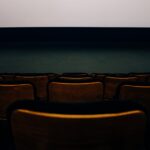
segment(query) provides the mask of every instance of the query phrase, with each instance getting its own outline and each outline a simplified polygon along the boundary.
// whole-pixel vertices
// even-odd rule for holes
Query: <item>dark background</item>
[[[19,72],[54,72],[58,73],[67,72],[89,72],[87,73],[96,72],[110,72],[114,73],[119,72],[119,73],[138,72],[150,72],[149,66],[150,64],[150,28],[76,28],[70,27],[72,28],[0,28],[0,72],[4,73]]]

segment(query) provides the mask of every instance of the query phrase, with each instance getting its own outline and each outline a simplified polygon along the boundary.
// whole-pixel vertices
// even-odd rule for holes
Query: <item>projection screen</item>
[[[0,27],[150,27],[150,0],[0,0]]]

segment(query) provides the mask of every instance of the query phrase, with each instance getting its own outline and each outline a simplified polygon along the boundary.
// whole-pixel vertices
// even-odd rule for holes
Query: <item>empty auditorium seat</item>
[[[51,80],[52,80],[58,77],[59,75],[55,73],[47,73],[48,79]]]
[[[76,72],[67,72],[69,73],[65,72],[67,73],[63,73],[59,76],[72,77],[85,77],[89,76],[88,73]]]
[[[113,98],[115,95],[117,86],[123,82],[128,81],[136,81],[137,79],[137,77],[129,76],[106,76],[104,80],[105,87],[104,94],[104,99],[109,100],[113,99]]]
[[[17,75],[15,78],[16,81],[28,81],[30,82],[35,86],[37,95],[35,96],[40,100],[46,100],[47,98],[47,91],[46,89],[48,81],[48,77],[47,75],[33,74],[26,74],[22,75]]]
[[[92,78],[100,81],[103,82],[104,81],[104,77],[109,74],[104,73],[106,74],[100,73],[94,73],[90,74],[92,76],[90,77],[94,77]]]
[[[149,126],[150,127],[150,83],[146,82],[126,82],[128,83],[123,83],[118,86],[116,94],[116,98],[115,99],[119,101],[132,101],[139,104],[144,107],[147,113],[148,118]],[[150,138],[150,128],[149,129],[149,140]],[[150,148],[150,143],[149,145],[149,150]]]
[[[55,80],[59,81],[63,82],[61,81],[68,82],[86,82],[94,80],[93,79],[93,78],[89,76],[85,77],[74,77],[64,76],[60,76],[56,78],[55,79]]]
[[[3,77],[0,76],[0,81],[3,81]]]
[[[27,99],[34,100],[35,98],[35,93],[33,85],[29,83],[23,82],[6,82],[1,81],[0,84],[0,118],[5,118],[6,115],[6,111],[9,106],[9,105],[18,100]]]
[[[43,108],[37,108],[37,104],[28,103],[29,107],[27,105],[16,106],[10,109],[8,117],[11,123],[12,135],[14,143],[15,150],[114,150],[146,150],[145,140],[146,124],[146,117],[145,112],[141,110],[136,108],[128,109],[125,106],[122,111],[120,105],[115,105],[110,103],[109,105],[101,103],[91,104],[72,105],[68,105],[50,104],[46,103],[45,106],[42,104],[38,104],[38,106]],[[103,107],[107,108],[103,114],[99,108],[105,108]],[[110,111],[110,106],[111,108],[114,111]],[[72,110],[71,114],[68,110]],[[42,109],[46,107],[46,110]],[[99,110],[101,113],[98,113]],[[83,112],[81,113],[81,109]]]
[[[150,77],[150,73],[134,73],[133,76],[134,74],[137,78],[137,81],[146,82],[148,77]]]
[[[6,117],[6,112],[9,106],[14,103],[14,102],[19,101],[23,99],[27,100],[31,100],[31,101],[35,99],[35,91],[34,86],[30,83],[25,82],[7,81],[1,81],[0,84],[0,149],[5,150],[13,150],[11,149],[10,140],[10,133],[8,129],[8,123]]]
[[[116,98],[117,100],[126,101],[124,100],[129,101],[134,101],[143,105],[147,110],[150,115],[150,83],[144,82],[126,82],[128,83],[123,83],[119,85],[116,93]]]
[[[81,102],[98,101],[102,101],[103,99],[103,84],[102,82],[94,81],[80,81],[75,80],[75,81],[71,82],[73,81],[68,82],[64,81],[61,82],[61,81],[50,82],[48,85],[48,91],[49,101],[62,102]]]
[[[2,76],[4,81],[14,81],[15,75],[16,74],[10,74],[12,73],[8,74],[4,74],[0,75]]]
[[[117,89],[116,96],[117,94],[117,99],[122,100],[132,100],[136,99],[142,101],[140,100],[145,100],[150,99],[150,83],[144,82],[125,82],[121,84],[120,84]]]
[[[150,76],[148,76],[146,80],[148,82],[150,82]]]

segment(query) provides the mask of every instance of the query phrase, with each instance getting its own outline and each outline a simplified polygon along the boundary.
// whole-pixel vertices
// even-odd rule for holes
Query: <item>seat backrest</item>
[[[132,102],[131,101],[139,104],[144,107],[147,113],[148,119],[150,124],[150,83],[148,82],[130,82],[132,83],[128,82],[130,83],[123,83],[120,85],[118,87],[116,94],[116,99],[122,101],[128,101]],[[149,135],[150,137],[150,133],[149,131]],[[149,147],[150,149],[150,144]]]
[[[150,76],[148,76],[146,80],[148,82],[150,82]]]
[[[9,106],[10,105],[14,102],[18,100],[26,99],[27,100],[34,100],[35,98],[34,88],[33,88],[32,84],[26,83],[17,83],[13,82],[15,83],[0,83],[0,116],[1,118],[5,118],[6,116],[6,111]]]
[[[99,81],[104,82],[104,79],[107,74],[97,73],[93,73],[92,72],[91,77],[93,77],[93,79],[95,79]]]
[[[116,93],[116,98],[119,100],[125,100],[127,101],[132,100],[141,104],[149,110],[150,113],[150,83],[145,83],[147,82],[143,83],[139,82],[131,83],[133,82],[129,83],[131,82],[127,83],[124,83],[119,86],[118,89]]]
[[[78,114],[64,114],[41,112],[24,109],[17,109],[11,113],[11,124],[12,132],[14,139],[16,150],[51,150],[49,149],[56,150],[113,150],[111,149],[120,150],[145,150],[145,143],[146,121],[146,117],[143,111],[139,110],[134,110],[116,113],[96,114],[90,114],[86,115]]]
[[[3,77],[1,75],[0,77],[0,81],[3,81]]]
[[[53,73],[47,73],[48,78],[49,80],[53,80],[59,76],[59,74]]]
[[[149,86],[141,85],[132,85],[124,84],[126,85],[122,85],[120,88],[119,99],[122,100],[127,100],[136,99],[143,100],[150,99],[150,84]]]
[[[59,76],[70,77],[88,77],[89,76],[88,73],[76,72],[72,72],[68,73],[70,72],[66,73],[68,72],[62,74]]]
[[[56,81],[67,82],[86,82],[94,80],[93,79],[93,78],[89,76],[90,77],[69,77],[65,76],[62,76],[58,77],[54,80],[52,81]]]
[[[130,75],[133,75],[137,77],[137,81],[142,82],[146,82],[148,77],[150,76],[150,73],[146,72],[148,73],[130,73]]]
[[[115,95],[117,86],[123,82],[130,81],[136,81],[137,79],[137,77],[132,77],[124,76],[126,77],[120,76],[122,77],[116,76],[117,77],[110,76],[106,76],[104,82],[105,86],[104,95],[104,99],[113,99],[113,98]]]
[[[103,83],[101,82],[80,82],[76,83],[58,82],[50,82],[48,85],[49,101],[62,102],[81,102],[98,101],[102,101],[103,99]]]
[[[15,75],[16,74],[4,74],[0,75],[2,76],[4,81],[14,81]]]
[[[137,77],[137,81],[145,82],[150,75],[150,74],[137,74],[136,77]]]
[[[40,100],[45,100],[43,101],[47,100],[47,92],[46,88],[47,90],[48,76],[46,75],[19,75],[21,76],[17,75],[15,78],[16,81],[28,81],[30,82],[35,86],[37,95],[35,96]]]

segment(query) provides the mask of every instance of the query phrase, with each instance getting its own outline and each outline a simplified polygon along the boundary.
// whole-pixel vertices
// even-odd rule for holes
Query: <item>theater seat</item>
[[[2,74],[3,80],[6,81],[14,81],[15,75],[16,74],[10,74],[12,73],[8,74]]]
[[[18,100],[27,99],[27,100],[31,99],[29,100],[34,100],[35,98],[34,88],[32,84],[24,82],[4,82],[6,81],[2,82],[1,80],[0,85],[0,118],[5,118],[6,116],[6,111],[9,106],[9,105]]]
[[[47,73],[46,75],[48,76],[48,80],[53,80],[59,76],[59,74],[53,73]]]
[[[99,81],[104,82],[104,80],[105,76],[109,75],[105,73],[106,74],[98,73],[93,73],[92,72],[91,77],[93,77],[93,79],[95,79]]]
[[[6,113],[9,106],[17,101],[21,101],[23,99],[32,101],[35,100],[35,92],[34,87],[31,83],[23,82],[3,81],[1,81],[0,84],[0,149],[2,150],[14,150],[12,149],[11,149],[10,140],[10,133],[8,127],[8,121],[6,117]]]
[[[146,82],[148,77],[150,76],[150,73],[130,73],[130,75],[135,76],[137,77],[137,81],[144,82]]]
[[[149,82],[150,82],[150,76],[148,76],[146,81]]]
[[[0,81],[3,81],[3,77],[0,76]]]
[[[89,76],[88,73],[76,72],[67,72],[62,74],[59,76],[68,77],[88,77]]]
[[[116,98],[117,100],[126,101],[134,101],[143,105],[148,111],[150,114],[150,83],[144,82],[127,82],[120,84],[118,87],[116,94]]]
[[[150,99],[150,83],[142,82],[127,82],[120,84],[118,87],[117,91],[116,95],[117,93],[117,98],[120,100],[131,100],[135,99],[144,100]]]
[[[79,114],[77,112],[78,107],[68,106],[63,105],[57,107],[55,103],[56,110],[54,110],[53,104],[49,104],[53,110],[49,109],[48,108],[49,112],[40,110],[37,108],[32,109],[30,103],[30,110],[26,107],[21,107],[17,106],[9,112],[9,119],[11,124],[12,134],[14,141],[15,150],[146,150],[145,147],[146,117],[145,114],[142,110],[137,109],[114,112],[104,113],[90,113],[86,114],[86,112]],[[74,109],[76,113],[70,113],[65,111],[65,109],[68,110],[68,107]],[[60,113],[60,109],[64,109],[64,113]],[[91,103],[91,110],[95,110],[93,106]],[[96,104],[95,106],[99,105],[103,108],[103,104]],[[86,105],[84,107],[83,103],[81,108],[85,109]],[[45,105],[48,107],[48,104]],[[114,107],[114,105],[111,106]]]
[[[55,78],[55,80],[63,82],[86,82],[94,80],[93,79],[93,78],[89,76],[87,77],[69,77],[65,76],[62,76]]]
[[[48,85],[48,89],[49,101],[60,102],[83,102],[98,101],[102,101],[103,99],[103,83],[101,82],[96,82],[92,81],[94,82],[50,82]]]
[[[132,77],[128,76],[106,76],[104,80],[105,87],[104,94],[104,99],[108,100],[112,100],[115,95],[117,87],[117,86],[123,82],[132,81],[136,81],[137,79],[137,77],[134,77],[130,76]]]
[[[46,89],[48,81],[48,77],[47,75],[43,75],[33,74],[34,75],[30,74],[25,74],[23,75],[17,75],[15,78],[16,81],[26,81],[30,82],[35,86],[37,95],[36,96],[38,99],[43,101],[47,100],[47,91]]]

